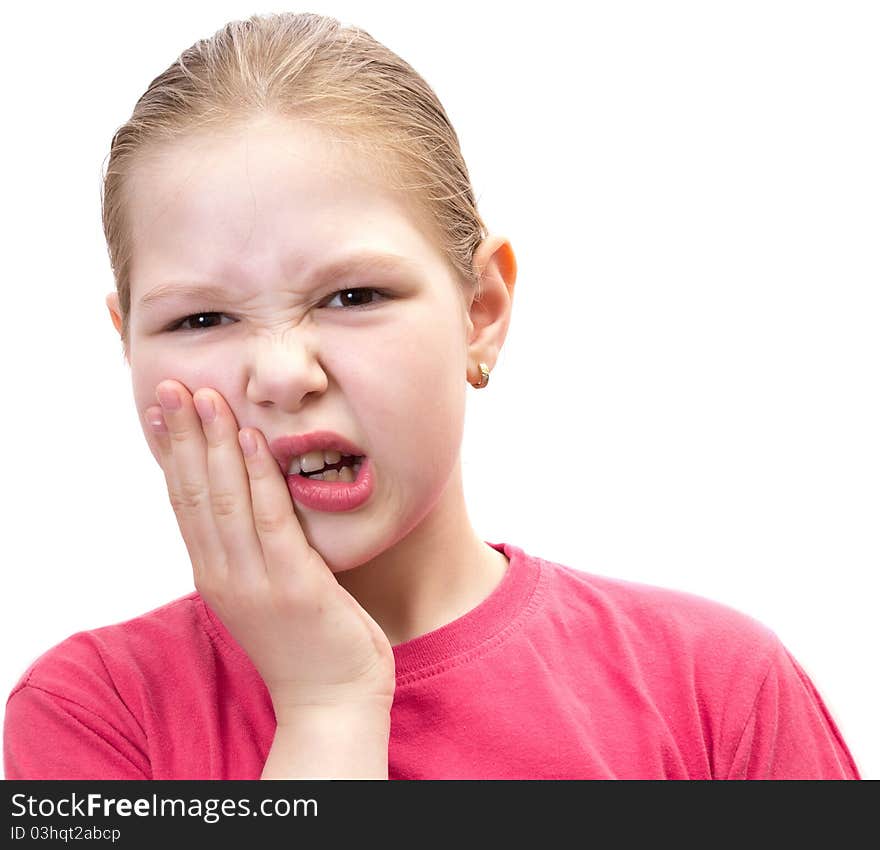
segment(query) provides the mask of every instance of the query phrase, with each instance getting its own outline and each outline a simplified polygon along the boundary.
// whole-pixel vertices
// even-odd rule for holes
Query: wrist
[[[272,746],[262,774],[262,779],[331,778],[364,779],[369,778],[388,779],[388,747],[390,736],[390,703],[376,699],[350,704],[324,705],[301,705],[295,710],[289,710],[278,720]]]
[[[393,678],[386,683],[377,683],[366,688],[352,683],[322,684],[310,684],[306,686],[297,682],[276,682],[267,684],[277,724],[282,726],[288,722],[300,722],[301,718],[310,715],[320,716],[324,711],[353,712],[389,712],[393,701],[396,683]]]
[[[293,726],[307,722],[317,724],[328,722],[330,717],[336,716],[341,717],[347,714],[353,717],[363,717],[370,716],[376,719],[390,715],[391,706],[393,702],[393,690],[388,693],[348,694],[325,692],[306,695],[298,688],[292,695],[274,693],[270,694],[272,701],[277,727]]]

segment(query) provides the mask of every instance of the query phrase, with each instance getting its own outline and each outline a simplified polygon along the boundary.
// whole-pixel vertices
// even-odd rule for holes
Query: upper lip
[[[348,439],[332,431],[322,430],[300,435],[288,435],[279,437],[269,442],[269,449],[281,468],[283,474],[287,473],[292,459],[313,451],[337,450],[344,455],[355,456],[365,456],[364,452]]]

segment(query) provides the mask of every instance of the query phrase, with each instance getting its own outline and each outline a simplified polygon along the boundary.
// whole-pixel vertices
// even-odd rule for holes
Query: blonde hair
[[[460,282],[479,291],[480,274],[473,266],[473,253],[488,233],[479,213],[457,136],[435,92],[409,64],[357,26],[343,26],[337,19],[310,13],[257,15],[227,24],[210,38],[197,41],[149,85],[136,104],[130,119],[115,132],[102,185],[102,221],[123,320],[122,339],[128,345],[132,233],[126,217],[126,179],[137,162],[162,145],[201,131],[223,131],[266,113],[311,121],[370,156],[383,177],[398,190],[408,192],[427,218],[442,254]]]

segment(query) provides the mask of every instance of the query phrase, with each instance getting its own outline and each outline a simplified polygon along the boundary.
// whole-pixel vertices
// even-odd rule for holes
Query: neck
[[[353,569],[335,575],[337,580],[377,622],[394,646],[438,628],[462,616],[482,602],[498,585],[508,565],[506,557],[481,540],[472,527],[465,507],[460,460],[442,496],[431,512],[407,535],[377,557]]]

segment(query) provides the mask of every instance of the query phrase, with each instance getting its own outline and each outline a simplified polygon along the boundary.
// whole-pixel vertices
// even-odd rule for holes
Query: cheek
[[[203,387],[210,387],[225,395],[224,389],[232,386],[233,369],[215,356],[196,357],[189,353],[185,356],[166,354],[154,352],[147,356],[132,361],[131,371],[134,394],[139,411],[157,402],[155,391],[158,384],[163,380],[172,379],[178,381],[192,393]]]
[[[466,359],[464,345],[450,344],[450,340],[457,340],[462,333],[452,326],[440,327],[425,322],[422,333],[408,334],[406,340],[388,338],[359,357],[360,368],[355,372],[348,371],[350,380],[344,390],[354,412],[372,443],[374,451],[409,475],[434,480],[438,473],[447,474],[459,451],[464,426]]]

